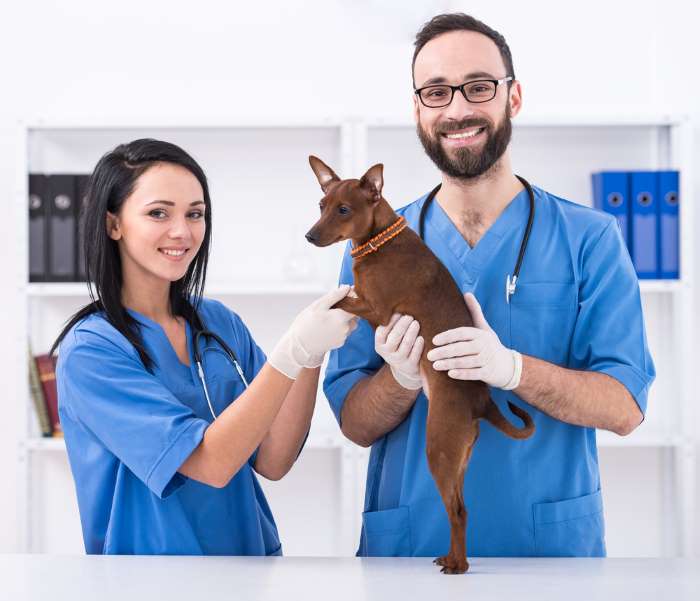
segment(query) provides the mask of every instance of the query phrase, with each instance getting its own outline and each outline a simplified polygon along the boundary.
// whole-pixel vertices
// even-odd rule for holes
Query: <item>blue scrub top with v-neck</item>
[[[225,487],[218,489],[185,477],[177,470],[199,444],[212,418],[192,358],[192,332],[187,324],[187,345],[191,365],[182,364],[161,326],[132,310],[146,349],[154,363],[153,374],[146,369],[133,345],[99,313],[90,315],[71,329],[60,346],[57,374],[59,409],[70,464],[75,482],[86,551],[91,554],[262,555],[282,554],[274,519],[253,470],[254,454]],[[205,328],[218,334],[235,351],[248,381],[252,381],[267,359],[240,318],[220,303],[204,298],[198,311]],[[204,371],[215,412],[217,416],[245,390],[240,377],[214,342],[200,340]]]
[[[509,304],[505,300],[505,276],[512,273],[528,217],[529,201],[526,190],[517,195],[472,249],[436,200],[426,211],[425,242],[449,270],[462,292],[474,292],[487,320],[505,346],[564,367],[606,373],[626,386],[643,413],[655,370],[647,345],[638,280],[614,217],[556,197],[535,187],[536,214],[516,291]],[[520,423],[507,409],[507,400],[527,410],[537,426],[531,439],[513,441],[484,421],[466,474],[463,493],[468,514],[467,551],[472,556],[605,556],[603,513],[595,429],[563,423],[525,403],[512,392],[492,388],[490,393],[504,415],[519,427]],[[449,523],[437,489],[430,475],[425,454],[427,399],[421,392],[405,421],[372,445],[368,469],[363,523],[358,556],[440,556],[449,550]],[[361,379],[375,373],[384,363],[374,350],[374,336],[370,325],[362,319],[343,347],[331,353],[323,387],[338,421],[348,392]],[[398,211],[415,231],[425,196]],[[352,260],[346,251],[340,278],[341,283],[353,283]]]

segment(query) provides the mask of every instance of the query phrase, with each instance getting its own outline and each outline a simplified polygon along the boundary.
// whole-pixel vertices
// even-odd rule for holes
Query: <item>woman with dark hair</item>
[[[211,237],[211,204],[205,175],[197,163],[177,145],[146,138],[122,145],[102,157],[91,176],[82,223],[91,303],[74,315],[58,338],[52,351],[60,346],[57,373],[60,417],[76,486],[86,552],[100,554],[197,554],[264,555],[282,554],[276,524],[254,473],[276,480],[285,475],[296,460],[308,432],[315,401],[320,366],[326,352],[341,345],[356,323],[352,315],[331,307],[348,293],[348,286],[331,291],[301,312],[267,359],[237,315],[219,303],[202,297]]]

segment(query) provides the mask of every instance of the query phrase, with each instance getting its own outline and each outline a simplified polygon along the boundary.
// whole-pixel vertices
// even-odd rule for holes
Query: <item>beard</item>
[[[495,165],[507,148],[511,138],[512,130],[510,114],[510,107],[507,105],[501,125],[495,130],[491,123],[483,119],[473,118],[450,124],[439,124],[435,127],[431,137],[418,122],[417,133],[426,153],[442,173],[455,179],[471,179],[480,177]],[[471,127],[483,127],[487,138],[485,143],[481,149],[473,149],[465,147],[455,149],[453,157],[449,157],[441,142],[441,134],[448,133]]]

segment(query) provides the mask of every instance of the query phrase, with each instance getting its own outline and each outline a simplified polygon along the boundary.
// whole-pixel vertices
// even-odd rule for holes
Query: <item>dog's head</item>
[[[354,179],[341,180],[332,169],[315,156],[309,156],[309,162],[319,182],[324,195],[319,204],[321,211],[321,217],[305,236],[307,240],[316,246],[324,247],[339,241],[349,239],[359,240],[367,238],[372,232],[374,225],[374,211],[382,198],[383,176],[383,164],[377,164],[370,168],[360,180]]]

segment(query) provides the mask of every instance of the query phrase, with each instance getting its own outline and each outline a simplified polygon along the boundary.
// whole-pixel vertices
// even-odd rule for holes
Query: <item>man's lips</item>
[[[486,130],[485,124],[480,126],[476,126],[454,130],[440,132],[440,137],[447,142],[449,146],[465,146],[473,144],[481,140]]]

